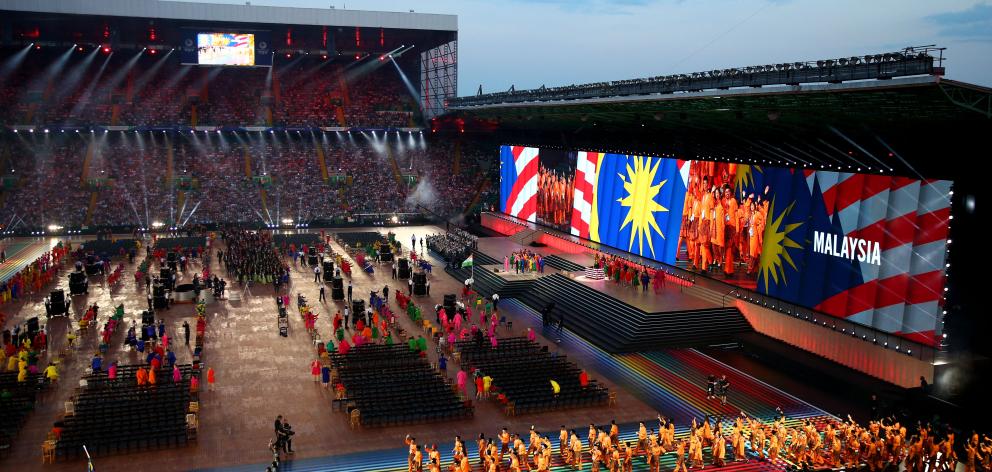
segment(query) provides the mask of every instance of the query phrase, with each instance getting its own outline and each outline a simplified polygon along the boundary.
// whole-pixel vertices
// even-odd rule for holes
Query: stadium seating
[[[1,215],[8,221],[21,217],[24,227],[43,228],[52,223],[71,228],[85,225],[150,227],[154,221],[169,222],[170,217],[188,224],[275,222],[287,216],[299,222],[342,219],[351,215],[417,211],[417,205],[429,206],[431,211],[441,216],[461,212],[473,195],[470,188],[480,179],[477,161],[485,151],[472,149],[470,159],[463,148],[459,175],[452,172],[452,144],[438,141],[427,149],[412,149],[396,144],[393,154],[404,174],[416,175],[425,190],[398,184],[386,152],[363,137],[355,145],[331,132],[321,144],[330,176],[345,176],[343,180],[323,180],[318,165],[318,144],[311,136],[283,133],[244,140],[244,148],[236,144],[242,138],[207,135],[114,132],[96,138],[97,146],[88,147],[89,133],[84,136],[59,132],[57,137],[4,141],[2,154],[34,157],[12,160],[9,175],[18,181],[14,188],[6,191]],[[261,184],[246,175],[246,153],[252,176],[271,176],[271,182]],[[167,180],[171,154],[172,184]],[[419,200],[414,195],[428,195]]]
[[[349,405],[350,410],[358,409],[361,425],[371,427],[453,420],[472,416],[473,410],[469,402],[460,401],[447,380],[429,366],[426,360],[403,344],[389,346],[367,344],[352,348],[346,355],[334,354],[330,358],[346,391],[346,397],[335,401]]]
[[[550,354],[547,349],[522,337],[498,338],[497,348],[493,349],[488,342],[477,343],[473,340],[456,342],[456,351],[460,353],[462,364],[468,372],[479,368],[480,374],[490,376],[494,385],[499,392],[505,394],[517,414],[606,404],[609,390],[592,381],[585,387],[581,387],[579,380],[580,369],[564,357]],[[559,384],[560,392],[556,395],[552,389],[552,380]]]
[[[712,345],[731,341],[735,335],[754,330],[736,307],[677,311],[661,313],[648,313],[558,273],[537,279],[519,299],[539,312],[552,301],[556,302],[550,317],[555,321],[564,313],[566,322],[565,326],[610,353],[646,351],[655,350],[660,347],[687,347]]]

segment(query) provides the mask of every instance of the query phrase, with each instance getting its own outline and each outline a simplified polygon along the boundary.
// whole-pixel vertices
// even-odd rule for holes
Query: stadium
[[[988,320],[980,314],[978,172],[992,121],[992,88],[953,79],[949,50],[934,44],[768,64],[730,64],[715,70],[483,93],[458,96],[458,16],[445,14],[139,0],[2,0],[0,12],[0,470],[392,471],[672,471],[712,467],[740,472],[810,470],[988,470],[992,455],[987,400],[980,383],[989,369]]]

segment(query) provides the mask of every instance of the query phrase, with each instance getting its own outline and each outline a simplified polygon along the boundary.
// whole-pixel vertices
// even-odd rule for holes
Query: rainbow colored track
[[[17,241],[4,244],[7,256],[6,262],[0,264],[0,283],[8,280],[27,265],[34,261],[50,248],[47,241]]]
[[[676,422],[676,437],[685,437],[693,418],[699,420],[708,415],[721,417],[726,428],[742,411],[763,421],[771,421],[777,418],[776,407],[782,408],[788,418],[787,425],[791,426],[806,418],[821,423],[835,417],[791,395],[692,349],[672,349],[656,352],[616,355],[608,354],[567,330],[559,333],[547,327],[544,335],[549,339],[560,339],[560,343],[571,359],[596,371]],[[406,450],[399,445],[394,449],[288,461],[283,463],[281,471],[304,472],[328,471],[345,472],[406,472]],[[706,376],[711,373],[718,375],[725,374],[731,383],[727,406],[706,398]],[[781,459],[774,463],[755,460],[735,463],[728,460],[728,464],[720,471],[741,472],[782,471],[791,464]],[[500,311],[510,319],[520,319],[540,322],[538,314],[518,301],[511,299],[500,301]],[[203,470],[199,472],[252,472],[264,469],[265,464]],[[637,423],[620,425],[622,441],[636,442]],[[661,471],[671,470],[675,463],[674,453],[662,456]],[[555,453],[551,471],[560,472],[575,470],[561,462]],[[634,471],[648,471],[646,463],[639,457],[634,460]],[[471,440],[467,445],[474,466],[479,455]],[[657,428],[657,419],[647,417],[644,422],[650,428]],[[586,449],[582,471],[590,470],[589,457]],[[585,443],[583,424],[576,424],[576,429]],[[453,443],[439,445],[440,451],[451,451]],[[704,459],[709,469],[710,452],[707,448]],[[447,463],[443,463],[442,470],[447,470]]]

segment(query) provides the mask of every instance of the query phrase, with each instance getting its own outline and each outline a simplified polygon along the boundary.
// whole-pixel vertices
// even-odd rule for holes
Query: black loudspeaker
[[[315,255],[312,255],[308,256],[308,265],[312,266],[316,266],[318,263],[318,257]]]
[[[397,262],[398,262],[398,267],[399,271],[404,269],[409,270],[410,266],[409,265],[409,260],[406,258],[399,258]]]
[[[450,314],[455,312],[456,294],[445,294],[443,301],[443,306],[446,312]]]
[[[168,304],[167,299],[163,296],[161,297],[154,297],[153,301],[153,305],[155,309],[166,309],[168,308]]]
[[[332,261],[326,260],[323,263],[323,278],[324,282],[329,282],[333,281],[334,277],[333,273],[334,271],[334,265]]]
[[[155,323],[154,317],[154,313],[150,311],[143,311],[141,317],[143,326],[144,325],[151,325]]]
[[[308,249],[308,255],[311,256],[316,257],[317,255],[316,247],[312,246],[311,245]]]
[[[412,275],[413,285],[413,291],[414,295],[426,295],[426,273],[415,273]]]
[[[389,262],[393,260],[393,255],[391,251],[391,248],[387,246],[383,246],[380,251],[379,255],[381,261],[385,262]]]
[[[175,252],[169,252],[168,251],[166,261],[172,263],[177,261],[177,256]]]
[[[164,297],[165,295],[165,288],[161,283],[153,285],[153,297]]]
[[[96,256],[92,254],[90,254],[86,256],[86,265],[91,265],[96,263]]]
[[[345,298],[343,289],[339,287],[335,287],[337,288],[332,288],[331,292],[331,296],[332,300],[339,301],[344,300],[344,297]]]
[[[332,280],[332,288],[335,289],[339,289],[337,290],[343,289],[343,279],[340,277],[334,277]]]
[[[70,284],[80,284],[86,282],[86,274],[82,272],[72,272],[69,276],[69,280]]]
[[[365,308],[365,304],[364,300],[358,299],[352,299],[352,311],[354,316],[360,316],[358,315],[364,316]]]
[[[27,320],[27,332],[31,333],[31,337],[34,337],[34,333],[37,333],[39,330],[39,321],[38,317],[33,317]]]
[[[65,301],[65,295],[63,290],[59,289],[60,290],[54,290],[50,292],[50,299],[52,306],[62,306]]]

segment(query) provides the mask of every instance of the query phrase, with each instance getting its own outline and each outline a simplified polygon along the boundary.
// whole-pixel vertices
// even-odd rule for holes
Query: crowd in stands
[[[316,126],[406,127],[414,123],[416,105],[393,67],[347,69],[347,64],[303,59],[269,68],[202,68],[180,64],[177,56],[146,56],[130,62],[132,55],[119,53],[87,59],[92,50],[73,53],[64,61],[60,50],[31,50],[20,64],[0,75],[0,123],[45,125],[64,124],[137,125]],[[5,61],[17,51],[0,52],[0,61]]]
[[[446,233],[427,236],[427,248],[440,255],[449,263],[459,264],[468,257],[477,246],[478,242],[478,237],[467,232],[459,228],[453,228]]]
[[[476,199],[476,190],[486,178],[492,150],[440,140],[428,142],[419,134],[328,133],[316,137],[284,132],[261,136],[147,132],[96,134],[61,129],[58,125],[221,125],[403,127],[417,124],[416,105],[391,66],[360,73],[341,64],[302,60],[268,69],[198,68],[179,64],[177,58],[144,57],[132,62],[119,53],[83,60],[91,51],[71,55],[63,65],[54,65],[62,53],[32,50],[26,59],[0,77],[0,123],[37,125],[35,132],[0,140],[5,179],[3,218],[23,227],[148,226],[155,221],[173,225],[226,222],[278,223],[287,217],[298,221],[331,220],[356,214],[389,213],[429,210],[440,218],[463,212],[470,203],[492,201],[492,188]],[[325,181],[317,163],[317,145],[322,146],[328,177]]]
[[[151,227],[156,220],[168,225],[223,223],[278,223],[287,218],[300,222],[341,219],[357,214],[429,211],[442,218],[461,213],[475,196],[475,189],[489,174],[479,164],[486,152],[463,146],[458,172],[453,172],[454,144],[446,141],[426,142],[413,135],[391,138],[386,145],[360,133],[329,133],[319,136],[280,132],[233,136],[213,133],[112,132],[104,134],[61,132],[47,135],[32,134],[4,143],[6,155],[26,157],[12,160],[3,175],[16,179],[16,184],[5,192],[0,219],[23,227],[44,228],[53,223],[68,228],[84,226],[120,226]],[[317,145],[323,152],[329,180],[322,179]],[[398,182],[391,159],[401,177]]]

